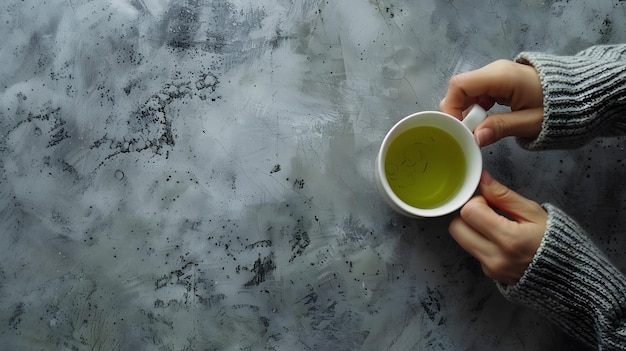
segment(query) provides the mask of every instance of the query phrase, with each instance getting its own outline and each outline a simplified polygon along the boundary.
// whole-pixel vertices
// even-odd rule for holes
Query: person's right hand
[[[462,111],[477,103],[486,110],[490,109],[495,103],[511,107],[511,112],[489,115],[474,131],[476,140],[480,146],[485,146],[495,142],[506,136],[515,136],[530,139],[536,138],[541,130],[543,118],[543,94],[540,80],[537,72],[532,66],[505,60],[498,60],[479,69],[459,74],[452,77],[449,83],[447,94],[440,104],[441,111],[462,119]]]
[[[462,208],[459,215],[450,222],[449,231],[452,236],[463,248],[480,262],[486,275],[506,285],[515,285],[523,275],[534,258],[543,238],[547,224],[547,212],[537,203],[522,196],[495,180],[486,170],[482,175],[479,185],[480,194],[469,200]]]

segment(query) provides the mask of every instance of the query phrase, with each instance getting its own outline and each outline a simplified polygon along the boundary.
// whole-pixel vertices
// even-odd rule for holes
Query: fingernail
[[[476,141],[479,146],[483,146],[487,145],[492,137],[493,133],[490,129],[481,129],[474,134],[475,138]]]
[[[439,105],[439,109],[443,112],[443,110],[445,107],[445,98],[444,98],[440,101]]]
[[[485,184],[486,185],[490,185],[493,183],[494,179],[490,174],[490,173],[484,170],[483,171],[481,175],[481,183]]]

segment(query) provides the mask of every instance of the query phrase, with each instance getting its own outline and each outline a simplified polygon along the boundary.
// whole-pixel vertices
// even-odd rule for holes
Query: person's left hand
[[[484,171],[479,185],[480,195],[473,198],[461,208],[460,215],[453,219],[449,227],[450,234],[467,252],[479,260],[487,276],[507,285],[513,285],[517,283],[528,267],[538,249],[546,229],[547,213],[538,203],[523,197],[493,179],[490,174]]]

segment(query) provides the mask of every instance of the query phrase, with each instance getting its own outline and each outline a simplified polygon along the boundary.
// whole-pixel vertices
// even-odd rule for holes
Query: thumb
[[[532,139],[536,138],[541,130],[543,118],[543,108],[532,108],[500,114],[494,114],[489,116],[475,129],[474,133],[477,143],[481,146],[485,146],[493,143],[507,136],[514,136]]]
[[[479,185],[479,190],[482,195],[490,206],[505,213],[517,222],[535,222],[543,217],[546,213],[541,206],[535,202],[525,198],[497,181],[487,172],[483,171]]]

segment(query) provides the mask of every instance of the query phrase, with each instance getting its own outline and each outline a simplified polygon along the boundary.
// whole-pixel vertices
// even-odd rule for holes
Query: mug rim
[[[376,160],[376,179],[380,190],[388,204],[397,211],[406,215],[419,218],[424,217],[438,217],[454,212],[464,205],[474,194],[478,185],[482,171],[482,154],[478,145],[475,140],[472,132],[464,125],[462,121],[448,114],[438,111],[421,111],[409,115],[396,122],[392,128],[387,132],[379,150]],[[454,196],[443,204],[434,208],[422,208],[411,206],[398,197],[391,187],[386,177],[384,163],[384,159],[393,138],[403,132],[418,126],[430,126],[442,129],[452,136],[460,145],[467,163],[465,179],[461,187]],[[436,116],[429,119],[423,119],[429,115]],[[433,120],[441,121],[437,123],[428,122]],[[454,126],[452,132],[448,126]],[[461,134],[463,140],[458,139]]]

